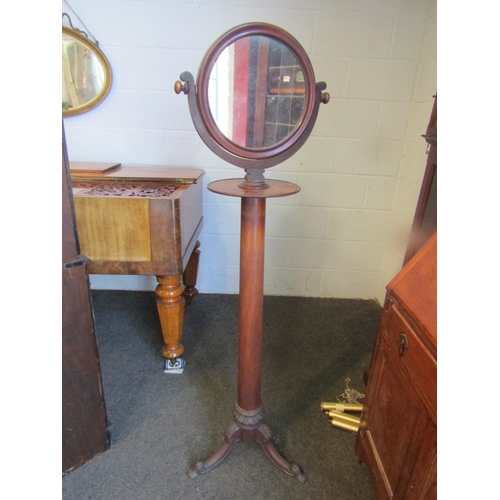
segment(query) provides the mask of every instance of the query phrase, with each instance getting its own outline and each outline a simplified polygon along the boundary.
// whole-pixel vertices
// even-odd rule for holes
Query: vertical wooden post
[[[266,198],[250,198],[241,199],[240,281],[238,367],[238,406],[245,411],[252,411],[261,407],[262,353],[263,297],[265,225]]]

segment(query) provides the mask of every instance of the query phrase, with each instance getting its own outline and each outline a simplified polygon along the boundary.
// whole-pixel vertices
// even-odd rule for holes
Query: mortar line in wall
[[[350,75],[351,65],[351,58],[349,57],[347,61],[346,75],[344,85],[343,94],[342,98],[345,100],[347,100],[347,92],[349,79]]]
[[[195,130],[189,129],[170,129],[148,128],[139,128],[119,127],[93,126],[89,126],[85,128],[100,129],[104,129],[112,131],[121,131],[144,132],[156,132],[175,133],[179,132],[193,134],[196,138],[198,137]]]
[[[371,99],[367,98],[349,97],[341,98],[343,97],[332,97],[330,101],[331,102],[339,101],[356,102],[379,103],[405,103],[412,102],[411,99],[404,100],[388,99]],[[312,134],[313,138],[316,135]]]
[[[420,58],[402,57],[379,57],[381,56],[373,57],[368,56],[346,55],[333,56],[327,55],[316,54],[311,57],[318,57],[338,59],[358,60],[383,61],[411,61],[418,62]]]
[[[119,90],[123,92],[147,93],[151,93],[162,94],[166,93],[170,94],[171,93],[175,93],[173,86],[172,89],[165,87],[167,88],[159,89],[144,89],[133,87],[118,87],[114,90]]]
[[[402,139],[395,139],[379,137],[370,137],[364,138],[356,137],[352,137],[344,136],[346,137],[338,136],[311,136],[314,137],[323,138],[336,140],[337,141],[341,140],[362,141],[373,141],[396,142],[404,142],[404,140]],[[380,107],[383,103],[385,102],[380,102]]]
[[[382,102],[379,102],[378,111],[377,121],[376,128],[377,132],[379,129],[381,117],[381,112]],[[383,140],[387,141],[389,140],[390,142],[390,139],[384,139]],[[402,142],[402,143],[404,147],[404,143],[401,139],[400,142]]]
[[[313,26],[312,35],[311,52],[310,56],[311,58],[315,56],[314,37],[315,32],[316,34],[317,28],[317,21],[318,17],[320,14],[320,12],[316,12],[314,15]]]
[[[389,49],[388,59],[391,59],[392,61],[392,57],[394,42],[396,34],[396,30],[398,25],[397,21],[397,17],[394,17],[393,20],[393,24],[392,28],[391,39]]]
[[[285,236],[278,236],[266,235],[266,239],[273,240],[289,240],[295,242],[299,240],[310,241],[322,242],[326,241],[330,242],[335,241],[342,242],[365,243],[375,243],[386,244],[386,241],[376,241],[369,239],[363,239],[341,238],[329,238],[326,236],[313,238],[311,237],[305,237],[299,236],[295,237]],[[216,234],[204,233],[212,236],[221,236]],[[232,235],[223,235],[229,237]],[[237,234],[232,236],[238,236]]]
[[[319,176],[324,175],[349,176],[359,177],[380,178],[397,178],[398,176],[397,174],[391,175],[385,175],[379,174],[381,175],[366,173],[355,173],[351,172],[347,173],[339,172],[323,172],[325,173],[317,172],[296,172],[297,174],[302,175]],[[300,184],[300,178],[298,183]]]
[[[291,270],[296,271],[294,270],[305,271],[316,271],[323,272],[321,271],[330,272],[343,272],[363,274],[373,274],[373,275],[381,273],[381,270],[375,271],[366,270],[366,271],[362,270],[346,269],[321,268],[311,267],[300,267],[296,266],[290,267],[266,266],[266,269],[276,269]],[[238,266],[233,266],[236,267]]]

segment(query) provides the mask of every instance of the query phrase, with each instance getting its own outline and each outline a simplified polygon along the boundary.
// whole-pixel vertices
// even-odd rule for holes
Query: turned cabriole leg
[[[185,299],[183,295],[184,289],[181,282],[181,275],[176,276],[157,276],[156,278],[159,284],[156,288],[156,293],[157,297],[156,301],[163,335],[164,345],[162,349],[162,355],[167,358],[172,359],[180,357],[184,353],[184,348],[181,343],[185,304]]]
[[[184,296],[186,300],[186,305],[189,305],[191,302],[193,297],[197,295],[199,292],[196,287],[200,251],[199,249],[201,243],[197,240],[193,251],[187,264],[183,274],[183,280],[185,288],[184,291]]]

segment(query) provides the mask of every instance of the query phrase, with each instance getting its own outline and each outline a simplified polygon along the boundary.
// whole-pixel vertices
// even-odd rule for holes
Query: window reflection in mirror
[[[208,93],[211,114],[219,129],[226,137],[239,146],[254,149],[270,147],[287,138],[299,126],[304,110],[305,82],[301,66],[293,52],[285,45],[272,37],[257,35],[242,37],[225,49],[219,56],[211,71]]]

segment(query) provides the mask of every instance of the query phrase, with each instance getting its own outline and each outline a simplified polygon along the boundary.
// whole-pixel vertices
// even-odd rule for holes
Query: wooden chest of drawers
[[[372,474],[377,495],[381,499],[415,499],[428,500],[436,498],[437,474],[437,373],[436,254],[437,238],[435,234],[429,241],[388,285],[386,299],[382,315],[376,344],[371,363],[365,401],[356,443],[356,452],[360,460],[364,461]]]

